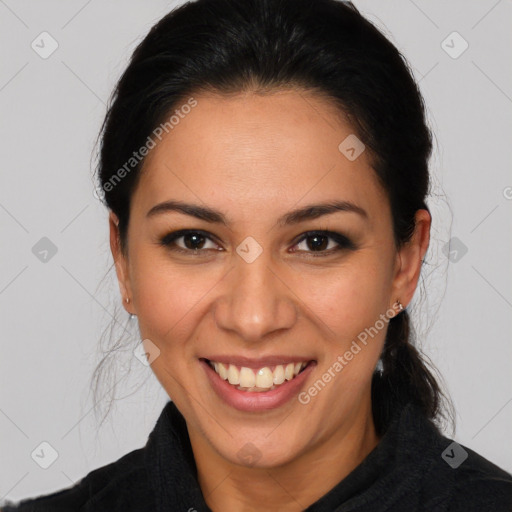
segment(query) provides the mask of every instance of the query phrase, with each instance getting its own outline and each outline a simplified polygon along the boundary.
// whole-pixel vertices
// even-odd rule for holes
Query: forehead
[[[354,130],[343,118],[333,104],[326,99],[308,92],[290,90],[264,95],[246,93],[230,96],[206,94],[193,96],[197,104],[179,119],[148,154],[144,163],[144,172],[133,199],[136,207],[147,210],[157,202],[173,199],[188,198],[254,212],[254,208],[275,208],[329,199],[351,200],[370,210],[385,197],[370,165],[366,150],[356,160],[348,159],[338,146],[349,137],[354,137]]]

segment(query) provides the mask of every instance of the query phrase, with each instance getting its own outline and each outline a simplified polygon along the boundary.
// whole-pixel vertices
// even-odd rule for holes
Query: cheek
[[[367,388],[383,346],[388,323],[381,320],[381,315],[388,311],[388,299],[391,275],[388,269],[386,258],[372,250],[360,253],[350,262],[320,276],[306,280],[301,295],[308,298],[306,304],[317,316],[316,324],[325,334],[323,349],[322,373],[330,371],[338,376],[331,387],[331,393],[342,393],[346,400],[355,400]],[[328,392],[324,400],[328,400]],[[342,367],[341,374],[337,371]]]
[[[388,309],[388,297],[390,285],[390,276],[383,258],[369,252],[356,254],[353,259],[335,268],[328,270],[321,274],[310,275],[307,279],[301,279],[301,289],[300,296],[305,298],[305,304],[333,331],[343,339],[356,335],[364,328],[374,324],[379,315]]]
[[[162,349],[167,351],[177,349],[189,337],[200,313],[202,305],[202,299],[215,282],[215,277],[211,274],[200,271],[192,265],[180,267],[171,265],[161,257],[157,258],[148,252],[145,256],[142,252],[133,265],[134,287],[134,294],[137,298],[137,305],[139,324],[142,336],[157,340],[163,345]]]

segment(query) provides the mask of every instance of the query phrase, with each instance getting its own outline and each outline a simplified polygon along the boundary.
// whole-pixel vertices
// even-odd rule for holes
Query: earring
[[[401,312],[404,308],[399,299],[397,299],[395,303],[395,304],[398,308],[399,312]]]
[[[136,315],[131,313],[128,313],[130,321],[131,320],[132,320],[136,318]],[[127,298],[126,296],[125,301],[127,305],[130,301],[130,298],[128,297]]]

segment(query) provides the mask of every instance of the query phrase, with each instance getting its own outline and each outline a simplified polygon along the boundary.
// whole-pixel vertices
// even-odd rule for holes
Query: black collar
[[[425,418],[412,403],[396,412],[387,430],[376,447],[356,468],[324,496],[307,508],[307,512],[328,512],[348,510],[365,510],[377,505],[385,508],[385,500],[399,500],[397,493],[409,491],[427,470],[433,459],[424,456],[426,448],[440,435],[434,424]],[[145,462],[150,483],[153,488],[156,505],[156,512],[166,512],[170,510],[194,510],[198,512],[211,512],[204,499],[197,478],[197,471],[185,420],[173,402],[167,402],[147,442],[145,453]]]

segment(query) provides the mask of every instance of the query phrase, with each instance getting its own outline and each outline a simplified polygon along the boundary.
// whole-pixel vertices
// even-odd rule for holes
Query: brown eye
[[[184,235],[179,238],[183,238],[184,244],[186,248],[194,250],[203,248],[206,239],[203,235],[195,233],[191,233]]]
[[[329,237],[324,235],[320,235],[314,234],[316,235],[311,235],[305,238],[306,244],[309,249],[313,251],[319,251],[327,249],[329,242]]]
[[[160,245],[164,246],[172,250],[179,252],[196,254],[201,252],[205,252],[209,249],[218,250],[218,246],[207,233],[195,230],[182,230],[166,234],[160,241]],[[208,243],[210,243],[211,247],[208,247]]]
[[[302,236],[294,247],[298,247],[302,245],[302,249],[295,250],[292,252],[318,253],[319,256],[332,254],[343,249],[355,250],[355,245],[345,236],[339,233],[328,231],[314,231],[306,233]]]

